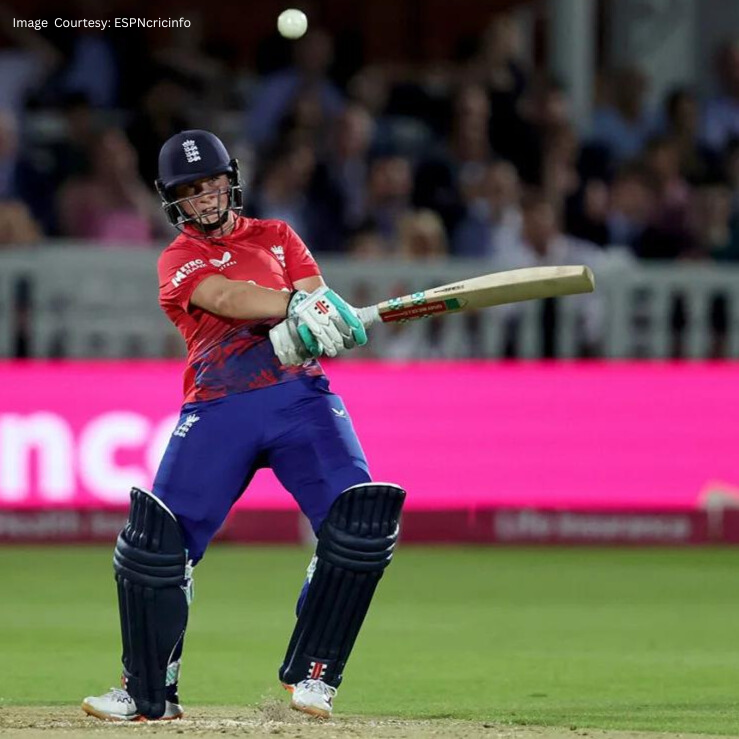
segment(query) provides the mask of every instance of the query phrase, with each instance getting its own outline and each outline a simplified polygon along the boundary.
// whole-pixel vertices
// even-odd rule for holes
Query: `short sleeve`
[[[287,272],[291,282],[309,277],[320,276],[321,272],[319,267],[308,248],[302,240],[292,228],[288,224],[284,223],[281,225],[285,232],[284,236],[285,250],[285,261]]]
[[[158,261],[159,293],[160,303],[168,303],[177,305],[187,312],[189,306],[190,299],[195,289],[206,277],[219,274],[218,270],[201,257],[184,247],[164,250]]]

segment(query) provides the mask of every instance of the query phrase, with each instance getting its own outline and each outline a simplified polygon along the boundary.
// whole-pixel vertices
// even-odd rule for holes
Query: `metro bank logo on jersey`
[[[206,266],[205,262],[201,259],[194,259],[181,266],[177,271],[171,281],[174,287],[178,287],[185,278],[197,270]]]

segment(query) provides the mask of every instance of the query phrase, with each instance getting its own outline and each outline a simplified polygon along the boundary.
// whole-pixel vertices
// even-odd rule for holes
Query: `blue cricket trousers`
[[[317,533],[334,500],[348,487],[371,481],[367,462],[342,399],[330,391],[327,378],[302,376],[295,380],[209,401],[186,404],[163,457],[153,484],[153,491],[176,516],[183,528],[189,558],[195,563],[201,559],[209,543],[224,521],[230,509],[247,487],[257,469],[268,466],[298,504]]]

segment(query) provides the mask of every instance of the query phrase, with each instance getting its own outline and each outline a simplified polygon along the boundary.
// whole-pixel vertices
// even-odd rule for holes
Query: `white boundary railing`
[[[0,357],[12,357],[19,330],[27,331],[31,355],[37,357],[161,357],[182,355],[182,342],[157,305],[156,250],[125,247],[114,249],[63,244],[0,253]],[[698,359],[716,355],[739,358],[739,266],[686,263],[636,263],[615,250],[595,266],[597,289],[595,295],[566,298],[556,303],[556,328],[552,333],[554,355],[563,358],[581,357],[585,346],[598,355],[614,358],[667,358],[675,355]],[[547,333],[543,328],[549,306],[541,300],[523,304],[375,329],[369,346],[350,357],[378,356],[402,359],[518,356],[526,359],[546,355]],[[364,261],[319,256],[326,280],[350,301],[362,305],[497,269],[494,261],[444,260],[430,262]],[[25,281],[31,302],[27,319],[19,312],[19,288]]]

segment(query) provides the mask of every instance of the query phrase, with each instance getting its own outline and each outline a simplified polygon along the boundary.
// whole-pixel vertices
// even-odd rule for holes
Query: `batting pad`
[[[186,574],[187,557],[182,532],[173,514],[152,494],[133,487],[128,522],[118,538],[114,554],[114,570],[117,583],[123,648],[123,671],[126,690],[135,702],[139,713],[151,719],[160,718],[165,712],[167,669],[172,655],[183,637],[187,623],[189,580]]]
[[[367,612],[378,583],[391,560],[398,538],[400,515],[406,492],[396,485],[367,483],[349,488],[335,501],[318,534],[315,569],[279,674],[282,683],[293,684],[306,679],[321,679],[336,688],[341,683],[343,671]]]

